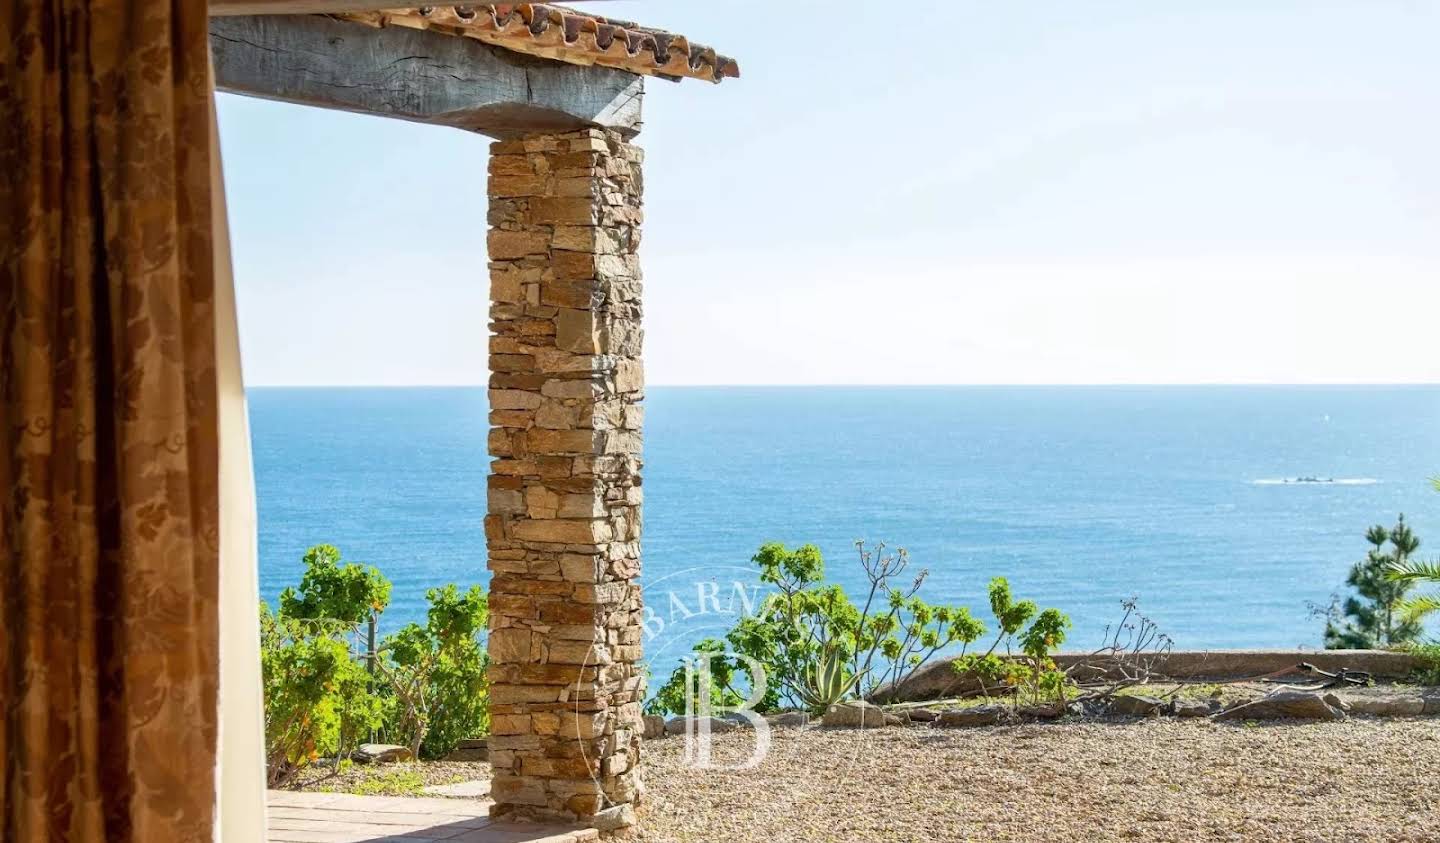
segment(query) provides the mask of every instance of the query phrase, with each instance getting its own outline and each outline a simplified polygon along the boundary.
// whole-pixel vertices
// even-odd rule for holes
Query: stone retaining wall
[[[1367,672],[1380,679],[1403,679],[1418,667],[1417,659],[1410,654],[1375,650],[1322,650],[1248,649],[1241,650],[1177,651],[1171,653],[1159,670],[1166,678],[1179,680],[1236,679],[1291,673],[1302,675],[1297,665],[1306,662],[1333,673],[1341,668]],[[973,683],[955,673],[951,665],[954,659],[941,659],[925,666],[895,688],[884,686],[873,695],[873,699],[900,702],[929,700],[950,697],[972,690]],[[1094,668],[1086,671],[1085,678],[1104,678],[1107,674],[1105,661],[1084,653],[1062,653],[1055,656],[1056,662],[1062,669],[1084,664]]]
[[[1230,679],[1262,676],[1280,672],[1299,672],[1298,665],[1304,661],[1330,673],[1343,669],[1366,672],[1383,679],[1401,679],[1411,674],[1418,665],[1417,658],[1407,653],[1376,650],[1293,650],[1238,649],[1234,650],[1173,651],[1164,662],[1163,672],[1172,679]],[[1055,658],[1061,667],[1087,663],[1087,654],[1061,654]],[[1088,663],[1103,667],[1103,663],[1090,659]]]

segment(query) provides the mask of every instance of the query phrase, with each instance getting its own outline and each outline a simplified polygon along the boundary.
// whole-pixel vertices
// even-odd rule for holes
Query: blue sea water
[[[852,541],[861,537],[908,548],[914,567],[931,571],[924,591],[932,602],[968,604],[984,617],[986,581],[1005,574],[1018,594],[1070,612],[1076,623],[1072,644],[1093,645],[1130,595],[1185,648],[1318,645],[1321,625],[1306,609],[1342,589],[1347,567],[1365,554],[1364,528],[1404,513],[1422,538],[1440,548],[1440,499],[1427,480],[1440,469],[1440,387],[1266,387],[898,387],[650,388],[646,403],[644,576],[665,651],[721,630],[729,618],[682,617],[699,609],[701,590],[752,581],[747,561],[763,541],[819,544],[832,577],[854,590],[863,582]],[[254,388],[249,391],[257,478],[262,596],[269,600],[299,579],[303,549],[320,541],[338,545],[349,559],[378,565],[396,586],[386,628],[423,616],[425,588],[447,582],[485,583],[486,394],[479,388]],[[1278,482],[1303,475],[1344,482],[1299,485]]]

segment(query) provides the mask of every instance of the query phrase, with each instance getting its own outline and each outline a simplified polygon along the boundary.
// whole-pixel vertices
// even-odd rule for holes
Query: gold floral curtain
[[[0,755],[6,760],[0,799],[0,841],[201,841],[213,837],[216,796],[219,497],[211,182],[213,149],[205,3],[180,0],[0,0],[0,495]]]

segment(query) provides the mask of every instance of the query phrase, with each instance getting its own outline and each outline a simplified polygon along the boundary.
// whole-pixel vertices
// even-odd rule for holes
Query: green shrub
[[[951,664],[958,674],[974,678],[980,685],[982,693],[988,696],[992,691],[1014,693],[1016,704],[1035,704],[1053,701],[1064,702],[1068,678],[1054,664],[1053,653],[1065,640],[1072,623],[1068,616],[1053,607],[1042,610],[1031,600],[1015,601],[1006,578],[998,577],[990,581],[988,590],[991,609],[997,623],[997,635],[986,653],[963,655]],[[1003,647],[1004,656],[996,654]]]
[[[333,622],[347,628],[356,627],[384,610],[389,602],[392,585],[375,567],[356,563],[342,563],[341,552],[334,545],[322,544],[311,547],[301,559],[305,569],[299,588],[285,588],[279,596],[279,613],[289,618]]]
[[[1406,649],[1419,658],[1419,664],[1411,678],[1415,683],[1423,685],[1440,685],[1440,641],[1433,641],[1425,643],[1415,644]]]
[[[927,576],[923,569],[905,586],[896,585],[910,564],[904,549],[890,554],[882,543],[869,550],[862,541],[855,545],[868,584],[863,600],[856,604],[839,585],[825,583],[825,563],[820,550],[812,544],[791,549],[780,543],[766,543],[753,558],[762,583],[773,587],[755,614],[740,618],[722,640],[706,639],[696,651],[712,654],[711,704],[736,706],[745,696],[735,680],[749,674],[743,656],[764,667],[768,689],[755,708],[762,712],[783,708],[805,708],[816,712],[852,692],[869,698],[886,684],[901,681],[943,649],[954,644],[967,645],[982,636],[984,628],[965,607],[931,606],[917,595]],[[645,706],[650,713],[683,712],[685,706],[687,673],[683,665],[675,670]]]
[[[369,731],[380,726],[381,701],[368,690],[369,675],[352,657],[339,627],[306,622],[272,613],[263,602],[260,607],[262,673],[268,786],[280,786],[307,765],[323,756],[337,757],[347,753]]]
[[[340,551],[330,544],[311,547],[303,558],[305,570],[298,588],[286,588],[280,595],[277,613],[261,603],[261,649],[269,784],[274,788],[290,780],[301,768],[321,758],[341,759],[365,739],[394,741],[409,746],[419,757],[434,758],[448,754],[462,738],[480,736],[488,730],[487,660],[482,640],[488,617],[486,595],[477,585],[462,594],[454,584],[426,592],[430,605],[426,625],[408,624],[376,648],[361,644],[361,625],[375,626],[390,601],[391,584],[375,567],[343,562]]]
[[[487,595],[476,585],[462,595],[454,584],[426,592],[430,605],[425,626],[411,623],[384,641],[380,664],[393,698],[387,730],[404,737],[417,757],[437,759],[454,750],[460,740],[488,732],[488,699],[485,675],[488,662],[480,637],[488,621]]]
[[[355,657],[353,641],[360,623],[377,616],[389,602],[390,584],[374,567],[342,563],[338,548],[321,544],[308,549],[302,560],[305,570],[299,588],[286,588],[280,595],[278,612],[272,614],[267,605],[261,603],[261,652],[264,689],[268,774],[271,786],[279,786],[306,765],[322,757],[340,758],[381,724],[382,701],[375,693],[370,676]]]
[[[726,657],[727,651],[726,642],[711,638],[706,638],[696,644],[693,652],[713,657],[708,660],[710,671],[709,702],[712,709],[737,706],[746,698],[734,686],[737,660]],[[690,700],[698,700],[702,691],[699,671],[687,671],[683,664],[669,675],[666,681],[645,704],[644,709],[648,714],[682,713],[686,711],[687,693]],[[770,710],[772,703],[760,710]],[[688,693],[686,687],[687,679],[690,684]]]

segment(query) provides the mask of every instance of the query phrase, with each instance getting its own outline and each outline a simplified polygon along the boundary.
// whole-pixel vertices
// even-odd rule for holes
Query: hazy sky
[[[609,2],[590,9],[679,31],[739,58],[744,77],[721,84],[649,82],[641,144],[646,148],[646,361],[650,383],[1440,382],[1440,3],[1373,0],[1162,4],[1152,2],[904,3],[891,14],[874,3]],[[458,131],[222,95],[220,109],[247,378],[251,384],[482,384],[486,376],[485,138]]]

